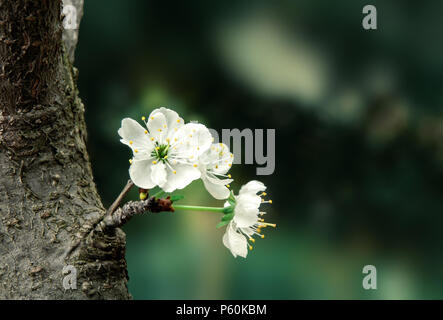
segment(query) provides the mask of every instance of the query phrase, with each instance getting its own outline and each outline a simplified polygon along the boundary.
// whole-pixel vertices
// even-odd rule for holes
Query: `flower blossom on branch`
[[[131,180],[140,188],[151,189],[157,186],[168,192],[184,188],[193,181],[201,177],[201,172],[198,166],[198,160],[200,155],[210,148],[212,137],[209,131],[204,125],[196,123],[184,124],[183,120],[175,111],[165,108],[160,108],[153,110],[145,123],[146,129],[135,120],[128,118],[123,119],[121,127],[118,131],[121,138],[121,142],[127,145],[132,149],[133,154],[129,171]]]
[[[223,215],[217,228],[227,226],[222,239],[223,243],[231,252],[234,257],[240,256],[245,258],[255,242],[255,237],[263,238],[262,229],[268,227],[273,227],[277,225],[263,221],[263,216],[267,213],[260,209],[260,205],[273,202],[264,199],[266,187],[263,183],[255,180],[249,182],[241,187],[238,196],[228,189],[233,181],[229,172],[235,157],[224,143],[214,143],[210,131],[202,124],[193,122],[187,123],[174,111],[163,107],[152,111],[148,118],[142,117],[145,126],[130,118],[124,118],[118,131],[122,143],[130,147],[132,154],[130,161],[129,174],[131,179],[104,219],[97,225],[96,230],[101,231],[120,226],[129,220],[132,216],[146,212],[185,210],[222,213]],[[196,179],[201,179],[206,189],[216,200],[227,200],[224,207],[212,207],[188,205],[177,205],[174,203],[184,197],[181,195],[170,195],[163,199],[158,198],[160,194],[171,193],[178,189],[183,189]],[[139,191],[141,202],[131,202],[119,209],[115,210],[133,184],[139,187]],[[148,199],[149,190],[159,186],[160,191]]]

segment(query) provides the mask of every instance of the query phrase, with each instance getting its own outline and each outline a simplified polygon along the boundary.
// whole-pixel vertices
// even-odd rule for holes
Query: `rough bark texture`
[[[86,135],[83,104],[79,98],[76,83],[77,71],[72,65],[74,43],[67,40],[66,47],[62,39],[61,0],[0,0],[0,299],[130,299],[126,286],[127,278],[125,255],[125,235],[119,228],[112,228],[104,232],[88,233],[104,216],[106,212],[97,193],[85,145]],[[77,290],[64,290],[62,268],[67,265],[73,265],[78,271]],[[65,254],[81,237],[84,244],[70,254]],[[63,39],[69,39],[69,32]],[[78,5],[81,1],[73,1]]]

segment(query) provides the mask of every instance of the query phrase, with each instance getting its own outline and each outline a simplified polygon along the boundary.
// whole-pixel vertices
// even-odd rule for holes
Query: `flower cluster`
[[[255,241],[254,236],[265,238],[260,229],[270,226],[275,227],[275,224],[266,223],[262,217],[266,213],[258,209],[264,203],[272,203],[272,200],[264,200],[261,196],[266,196],[264,184],[258,181],[251,181],[242,187],[237,196],[228,189],[233,180],[228,172],[232,165],[234,157],[225,144],[221,143],[213,143],[213,139],[208,129],[202,124],[193,122],[187,123],[174,111],[166,108],[160,108],[152,111],[148,118],[142,117],[145,126],[130,118],[123,119],[121,127],[118,131],[122,143],[127,145],[131,148],[133,156],[130,160],[129,175],[134,184],[143,189],[161,188],[165,192],[170,193],[178,189],[183,189],[194,180],[201,179],[207,191],[215,198],[221,200],[227,199],[224,207],[220,208],[189,206],[173,206],[180,209],[214,211],[224,213],[222,220],[217,227],[221,227],[227,225],[223,240],[224,245],[236,256],[247,257],[248,248],[252,251],[252,245]]]
[[[226,173],[232,165],[233,157],[224,144],[212,144],[213,139],[209,131],[204,125],[197,123],[189,123],[185,124],[183,119],[174,111],[166,108],[160,108],[153,110],[146,121],[145,116],[141,119],[145,122],[145,128],[135,120],[128,118],[123,119],[118,132],[121,138],[121,142],[127,145],[132,149],[133,157],[130,161],[130,167],[129,172],[131,180],[139,187],[145,189],[151,189],[157,186],[167,192],[172,192],[177,189],[183,189],[193,181],[202,177],[204,184],[211,195],[218,199],[225,199],[230,195],[227,186],[233,180],[229,179],[219,179],[226,177]]]

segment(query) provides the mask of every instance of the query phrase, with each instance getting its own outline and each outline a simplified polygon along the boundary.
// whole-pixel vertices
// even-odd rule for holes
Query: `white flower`
[[[153,111],[146,122],[146,128],[142,127],[137,121],[129,118],[123,119],[121,127],[118,131],[121,138],[121,142],[129,146],[133,152],[133,157],[130,161],[131,165],[129,171],[131,180],[139,187],[146,189],[151,189],[158,186],[166,192],[171,192],[185,187],[194,180],[200,178],[201,172],[198,166],[198,157],[210,147],[212,140],[210,132],[204,125],[196,123],[184,124],[183,120],[175,111],[165,108],[160,108]]]
[[[213,144],[204,154],[202,154],[199,160],[199,166],[201,173],[201,178],[207,191],[215,198],[220,200],[228,198],[230,193],[228,188],[230,183],[233,181],[230,174],[226,175],[232,165],[233,159],[233,155],[225,144],[222,143]]]
[[[272,203],[272,200],[265,201],[260,197],[267,195],[263,191],[266,189],[265,185],[258,181],[250,181],[240,189],[238,196],[234,196],[233,202],[234,207],[233,216],[226,229],[226,231],[223,237],[223,243],[232,253],[234,257],[239,256],[246,258],[248,249],[252,250],[252,246],[247,241],[255,242],[254,235],[264,238],[264,236],[260,233],[262,228],[269,226],[275,227],[275,224],[267,223],[260,217],[266,213],[259,211],[259,208],[262,203]],[[225,206],[231,205],[228,201]],[[263,192],[258,196],[258,192]]]

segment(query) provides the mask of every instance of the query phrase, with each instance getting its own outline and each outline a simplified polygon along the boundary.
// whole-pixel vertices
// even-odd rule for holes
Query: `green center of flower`
[[[159,145],[157,142],[154,150],[152,151],[151,156],[155,158],[160,161],[165,162],[167,161],[169,148],[169,144],[165,144]]]

